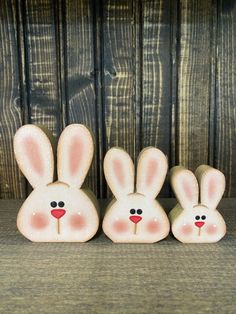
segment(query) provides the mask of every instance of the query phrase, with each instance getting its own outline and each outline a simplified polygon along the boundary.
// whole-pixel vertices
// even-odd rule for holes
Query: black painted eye
[[[135,209],[131,209],[130,212],[132,215],[136,213],[136,210]]]
[[[57,202],[53,201],[50,203],[51,207],[55,208],[56,206],[57,208]]]
[[[64,207],[65,205],[66,204],[62,201],[61,200],[58,204],[59,207]]]
[[[204,215],[200,217],[202,218],[200,219],[205,220],[206,218],[206,216]]]
[[[200,219],[200,216],[196,216],[195,219],[198,220]]]
[[[137,212],[138,215],[141,215],[142,214],[142,210],[140,209],[138,209]]]

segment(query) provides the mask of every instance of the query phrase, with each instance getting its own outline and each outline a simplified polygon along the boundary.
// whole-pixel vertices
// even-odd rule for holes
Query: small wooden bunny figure
[[[14,148],[16,159],[21,170],[32,186],[33,190],[22,206],[18,214],[17,221],[17,225],[19,230],[24,236],[32,241],[39,242],[85,242],[94,236],[97,231],[99,224],[98,208],[96,200],[91,191],[90,192],[81,188],[92,161],[94,146],[91,134],[85,126],[78,124],[73,124],[65,128],[60,137],[57,150],[57,167],[58,181],[54,182],[54,158],[52,146],[48,137],[42,129],[34,125],[26,125],[20,128],[17,132],[14,139]]]
[[[139,243],[151,243],[159,241],[168,235],[170,227],[166,213],[161,206],[155,199],[161,189],[166,176],[168,166],[166,157],[161,151],[153,147],[148,147],[141,152],[138,159],[136,186],[135,190],[135,181],[134,165],[128,153],[120,148],[113,148],[108,151],[105,157],[104,164],[104,171],[107,182],[115,197],[108,207],[103,222],[103,232],[114,242]]]
[[[179,166],[173,167],[170,174],[172,187],[179,203],[175,206],[169,214],[169,216],[171,223],[172,232],[176,239],[184,243],[211,243],[219,241],[226,234],[226,225],[223,218],[216,208],[223,195],[225,188],[225,176],[218,170],[206,165],[201,165],[196,169],[195,176],[191,171]],[[200,193],[200,201],[199,198],[199,191]]]

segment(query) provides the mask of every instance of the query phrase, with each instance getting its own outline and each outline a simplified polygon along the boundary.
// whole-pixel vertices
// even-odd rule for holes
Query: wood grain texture
[[[227,236],[217,244],[193,245],[182,245],[171,236],[161,243],[152,245],[138,244],[123,244],[115,245],[102,233],[97,235],[92,241],[82,244],[74,243],[63,243],[33,244],[20,235],[16,228],[15,218],[22,202],[16,201],[0,201],[0,235],[1,267],[0,312],[13,314],[52,313],[62,314],[69,313],[100,313],[104,314],[133,313],[139,314],[143,313],[200,314],[218,313],[231,314],[235,313],[236,305],[235,293],[236,273],[236,230],[235,199],[224,200],[221,206],[228,228]],[[175,199],[165,199],[162,203],[165,208],[169,209],[175,204]]]
[[[23,197],[25,193],[25,181],[20,174],[13,157],[12,138],[17,128],[26,122],[48,126],[56,136],[68,123],[85,123],[95,134],[96,152],[94,162],[85,185],[89,186],[97,195],[105,197],[108,193],[103,174],[103,159],[106,152],[111,146],[120,146],[126,149],[135,161],[140,150],[145,146],[152,145],[159,147],[168,156],[170,165],[180,164],[194,170],[200,163],[208,163],[225,173],[227,182],[226,196],[236,196],[236,169],[234,161],[236,153],[235,120],[235,66],[236,0],[182,0],[176,1],[152,0],[122,1],[108,0],[77,0],[14,0],[10,1],[2,0],[0,4],[0,28],[1,34],[0,53],[0,131],[0,198]],[[160,195],[169,196],[168,182]]]
[[[19,74],[19,67],[17,33],[16,6],[16,1],[4,1],[6,0],[0,2],[0,73],[0,198],[20,198],[25,196],[25,182],[21,175],[19,170],[14,160],[13,147],[13,136],[16,130],[22,125],[21,106],[21,96]]]
[[[97,158],[101,141],[98,131],[98,113],[100,110],[100,105],[96,100],[96,90],[95,86],[96,82],[95,65],[95,56],[96,52],[93,25],[94,27],[94,10],[93,1],[82,0],[78,1],[68,0],[65,4],[65,21],[66,25],[65,34],[65,65],[66,69],[65,76],[66,91],[67,111],[67,123],[81,123],[86,125],[94,133],[95,157],[92,166],[86,179],[85,186],[90,188],[97,194],[98,186],[99,169],[101,172],[101,166]]]
[[[231,196],[236,195],[236,165],[235,161],[236,151],[236,134],[235,130],[236,118],[236,39],[236,6],[232,6],[232,1],[218,1],[218,18],[217,45],[218,49],[217,62],[216,100],[216,105],[215,110],[216,114],[215,119],[216,127],[215,132],[216,136],[215,143],[215,166],[221,170],[225,175],[227,179],[227,183],[225,196]]]
[[[104,92],[103,96],[104,104],[105,134],[105,148],[107,150],[113,146],[118,146],[124,148],[135,160],[137,155],[135,142],[136,128],[135,88],[135,61],[136,51],[135,47],[136,41],[136,37],[134,31],[135,14],[132,2],[127,0],[117,1],[112,0],[110,1],[103,1],[103,67],[103,76]]]
[[[170,128],[171,118],[170,87],[171,82],[170,55],[171,52],[170,47],[171,41],[170,34],[170,1],[165,1],[161,0],[157,1],[149,0],[142,3],[142,21],[143,25],[142,38],[142,52],[143,58],[142,65],[142,80],[143,84],[142,99],[142,145],[143,147],[151,145],[160,148],[167,155],[169,155],[170,145]]]
[[[171,30],[170,26],[171,22],[170,5],[170,1],[162,1],[149,0],[142,3],[142,113],[141,135],[142,143],[142,147],[152,146],[157,147],[163,151],[170,158],[171,122],[171,64]],[[160,195],[168,195],[169,190],[169,186],[165,185]]]
[[[104,56],[104,105],[106,132],[106,147],[107,149],[113,146],[120,146],[127,150],[134,159],[135,155],[135,114],[134,101],[135,79],[135,37],[133,33],[134,17],[132,2],[125,0],[121,1],[104,1],[103,4],[103,37],[104,45],[103,50]]]
[[[189,1],[184,0],[180,2],[180,10],[179,14],[180,20],[179,38],[178,83],[178,92],[177,125],[177,155],[176,162],[191,169],[195,169],[199,164],[208,162],[209,112],[209,104],[211,92],[210,80],[211,68],[211,45],[212,23],[212,1],[209,0]]]
[[[39,125],[44,125],[50,129],[54,135],[58,135],[61,128],[61,108],[58,84],[57,57],[54,10],[54,1],[50,0],[25,0],[23,3],[24,16],[25,44],[26,53],[27,93],[28,105],[29,111],[28,122]]]

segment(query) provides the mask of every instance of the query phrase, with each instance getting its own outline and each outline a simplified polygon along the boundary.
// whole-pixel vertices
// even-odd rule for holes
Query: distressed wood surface
[[[133,31],[133,27],[135,19],[135,15],[134,8],[131,1],[127,0],[123,0],[118,2],[114,0],[103,1],[103,63],[104,67],[103,71],[104,95],[103,93],[104,101],[105,137],[106,144],[104,148],[108,149],[114,146],[118,146],[124,148],[135,160],[137,155],[135,143],[136,125],[136,109],[134,105],[135,95],[135,47],[136,39]]]
[[[23,179],[14,160],[13,147],[12,139],[15,132],[22,124],[22,118],[21,95],[19,75],[20,70],[18,62],[18,53],[16,9],[16,1],[0,1],[0,20],[2,21],[0,24],[0,198],[20,198],[25,196],[25,188]]]
[[[61,118],[60,116],[61,108],[58,91],[57,53],[56,48],[55,22],[54,13],[54,1],[50,0],[25,0],[22,9],[23,9],[25,28],[26,71],[27,79],[27,85],[28,118],[28,122],[40,125],[46,125],[56,137],[59,133],[61,128]]]
[[[176,162],[193,170],[200,164],[208,162],[209,119],[210,97],[211,88],[210,84],[211,62],[211,47],[212,25],[212,0],[188,1],[184,0],[180,1],[179,14],[179,30],[178,73],[178,104],[176,121],[177,121],[177,155]]]
[[[234,314],[236,307],[235,291],[236,285],[236,230],[235,199],[223,200],[220,206],[222,214],[226,221],[228,229],[227,235],[218,244],[181,244],[170,235],[166,240],[155,244],[114,244],[102,233],[98,234],[93,240],[86,243],[32,243],[23,237],[16,229],[15,218],[21,205],[20,201],[0,201],[0,249],[1,253],[0,268],[1,283],[0,288],[0,313],[22,313],[26,314],[39,313],[55,313],[59,314],[72,313],[79,313],[83,314],[92,313],[106,314],[121,313],[140,313],[205,314],[215,313]],[[176,201],[172,199],[160,200],[164,207],[168,209],[172,208]]]
[[[92,130],[95,136],[96,151],[94,161],[85,184],[101,197],[109,195],[103,174],[103,159],[106,152],[111,146],[120,146],[127,150],[136,163],[139,151],[145,146],[152,145],[159,147],[168,157],[170,166],[181,164],[193,170],[201,163],[208,163],[224,172],[227,180],[226,196],[236,196],[236,169],[234,161],[236,153],[235,118],[235,66],[236,0],[189,0],[168,1],[160,0],[117,1],[113,0],[86,1],[58,0],[2,0],[0,4],[0,67],[0,198],[24,197],[26,182],[22,177],[14,161],[12,141],[16,129],[25,123],[44,124],[57,136],[68,123],[84,123]],[[163,196],[170,196],[168,181],[160,194]]]
[[[226,175],[227,181],[226,191],[225,195],[228,196],[236,195],[236,164],[235,160],[236,152],[236,101],[236,6],[232,6],[232,1],[219,1],[219,14],[217,38],[218,53],[217,60],[217,72],[216,101],[215,107],[216,115],[215,120],[216,128],[215,151],[215,166],[219,168]]]
[[[95,157],[90,170],[86,179],[85,186],[88,187],[97,192],[99,184],[98,183],[98,174],[100,169],[100,165],[96,157],[99,153],[99,146],[100,142],[98,130],[98,121],[97,117],[100,110],[99,105],[96,101],[96,88],[94,56],[96,52],[94,45],[94,29],[93,31],[94,11],[93,2],[85,0],[77,1],[70,0],[66,2],[64,7],[65,11],[65,44],[65,79],[66,93],[67,115],[67,124],[76,123],[81,123],[86,125],[94,133]]]
[[[171,69],[170,65],[171,57],[171,19],[170,8],[171,2],[162,0],[157,1],[152,0],[142,2],[142,86],[141,139],[142,147],[153,146],[157,147],[163,151],[170,161],[171,131]],[[169,187],[166,183],[160,194],[161,195],[168,195],[169,191]]]
[[[133,101],[134,93],[135,67],[134,69],[135,43],[135,39],[132,30],[132,26],[134,23],[134,15],[132,3],[130,1],[124,0],[117,2],[113,0],[103,2],[104,7],[103,12],[103,38],[104,78],[104,105],[106,129],[106,139],[107,143],[106,148],[114,146],[120,146],[127,150],[133,158],[135,155],[135,110]]]

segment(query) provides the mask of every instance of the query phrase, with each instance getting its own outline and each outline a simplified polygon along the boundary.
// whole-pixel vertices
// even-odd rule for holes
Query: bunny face
[[[218,241],[226,234],[226,225],[222,216],[216,209],[216,207],[222,196],[225,188],[225,180],[223,174],[219,171],[208,166],[202,165],[196,171],[197,179],[192,172],[181,167],[173,167],[171,179],[172,186],[179,201],[179,203],[170,213],[170,217],[172,224],[172,231],[175,237],[182,242],[187,243],[209,243]],[[199,201],[199,190],[198,183],[200,186],[200,204]]]
[[[95,204],[85,192],[80,188],[86,175],[91,162],[91,158],[93,154],[93,144],[91,136],[89,132],[84,126],[78,125],[72,125],[67,127],[63,132],[59,140],[58,147],[58,177],[59,181],[53,183],[53,156],[51,144],[43,131],[38,127],[31,125],[26,125],[19,130],[15,137],[14,145],[16,157],[21,169],[30,182],[34,189],[22,206],[18,214],[17,221],[17,225],[19,230],[24,236],[32,241],[41,242],[84,242],[88,240],[96,233],[99,223],[98,212]]]
[[[87,193],[59,182],[46,187],[38,189],[36,188],[30,195],[23,205],[17,217],[17,225],[19,230],[25,237],[30,239],[32,241],[39,242],[84,242],[90,239],[97,231],[99,222],[98,216],[94,205],[86,194]]]
[[[143,243],[147,242],[151,243],[156,242],[166,237],[169,232],[169,222],[167,216],[158,202],[152,199],[149,199],[143,195],[135,193],[116,201],[109,209],[103,221],[103,229],[106,235],[115,242]]]
[[[226,226],[223,218],[219,212],[215,210],[211,210],[205,206],[198,205],[191,209],[187,211],[183,211],[172,225],[172,231],[175,237],[180,241],[184,243],[207,243],[216,242],[220,240],[224,236],[226,232]]]
[[[103,230],[108,237],[114,242],[141,243],[151,243],[156,242],[164,238],[168,235],[170,226],[167,216],[163,209],[155,199],[161,188],[167,171],[167,160],[163,153],[157,149],[153,148],[146,148],[140,154],[138,164],[136,190],[134,193],[134,165],[129,155],[121,149],[117,148],[112,148],[107,154],[104,161],[104,167],[106,179],[116,198],[109,206],[103,221]]]

